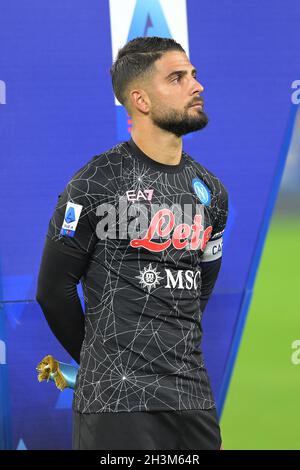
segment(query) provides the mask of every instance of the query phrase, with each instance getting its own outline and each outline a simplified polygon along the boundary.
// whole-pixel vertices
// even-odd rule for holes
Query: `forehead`
[[[187,56],[184,52],[176,51],[170,51],[163,54],[162,57],[155,62],[155,66],[160,75],[161,74],[164,75],[176,70],[180,70],[189,69],[193,67]]]

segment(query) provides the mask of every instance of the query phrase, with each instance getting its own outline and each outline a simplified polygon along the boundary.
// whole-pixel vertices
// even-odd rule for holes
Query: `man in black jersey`
[[[228,192],[217,177],[182,150],[182,135],[202,129],[208,123],[202,96],[203,88],[196,78],[196,71],[182,47],[172,39],[142,36],[131,41],[120,50],[111,70],[114,93],[133,119],[131,138],[92,158],[76,172],[60,195],[48,228],[39,274],[36,298],[54,335],[79,365],[73,400],[73,449],[220,449],[221,437],[215,403],[200,347],[202,335],[201,318],[220,270],[222,253],[222,238],[228,214]],[[84,294],[85,314],[82,309],[76,285],[81,281]]]

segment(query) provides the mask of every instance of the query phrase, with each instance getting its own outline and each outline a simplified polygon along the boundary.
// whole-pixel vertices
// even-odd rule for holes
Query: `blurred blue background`
[[[16,449],[71,449],[71,391],[58,392],[53,383],[38,383],[35,367],[45,355],[52,354],[64,363],[72,361],[53,336],[35,299],[37,275],[49,220],[52,215],[58,196],[76,170],[93,156],[130,137],[130,119],[113,96],[109,71],[117,47],[136,35],[172,36],[185,47],[205,89],[204,96],[210,123],[202,132],[184,137],[184,149],[221,179],[229,193],[229,217],[224,239],[223,267],[204,315],[204,352],[220,415],[223,408],[252,296],[257,272],[277,197],[286,159],[289,152],[288,171],[284,174],[283,198],[289,206],[299,204],[299,159],[299,133],[294,133],[298,106],[291,101],[292,82],[300,77],[299,51],[300,35],[300,4],[297,0],[264,2],[257,0],[238,2],[231,0],[218,1],[178,0],[90,0],[89,4],[80,0],[10,2],[0,0],[0,121],[1,183],[0,282],[1,307],[0,328],[0,447]],[[234,447],[234,435],[224,421],[228,441]],[[227,400],[225,411],[230,422],[233,413]],[[285,253],[284,234],[281,249]],[[281,212],[287,204],[282,202]]]

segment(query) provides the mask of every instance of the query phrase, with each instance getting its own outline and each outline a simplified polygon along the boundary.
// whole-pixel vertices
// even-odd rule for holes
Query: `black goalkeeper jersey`
[[[228,192],[218,178],[183,151],[180,164],[168,165],[157,162],[143,153],[131,139],[93,158],[76,173],[59,196],[56,208],[50,221],[47,236],[67,256],[88,257],[87,269],[81,279],[85,310],[85,334],[80,355],[80,363],[73,397],[73,410],[86,413],[163,410],[211,409],[215,404],[201,351],[201,271],[204,263],[213,263],[222,256],[222,236],[228,215]]]

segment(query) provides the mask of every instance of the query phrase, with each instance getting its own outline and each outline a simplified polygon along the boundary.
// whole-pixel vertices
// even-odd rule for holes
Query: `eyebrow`
[[[177,70],[172,72],[166,76],[166,80],[167,80],[175,75],[179,75],[183,76],[188,74],[188,71],[186,70]],[[191,73],[196,73],[197,75],[197,71],[194,67],[191,71]]]

